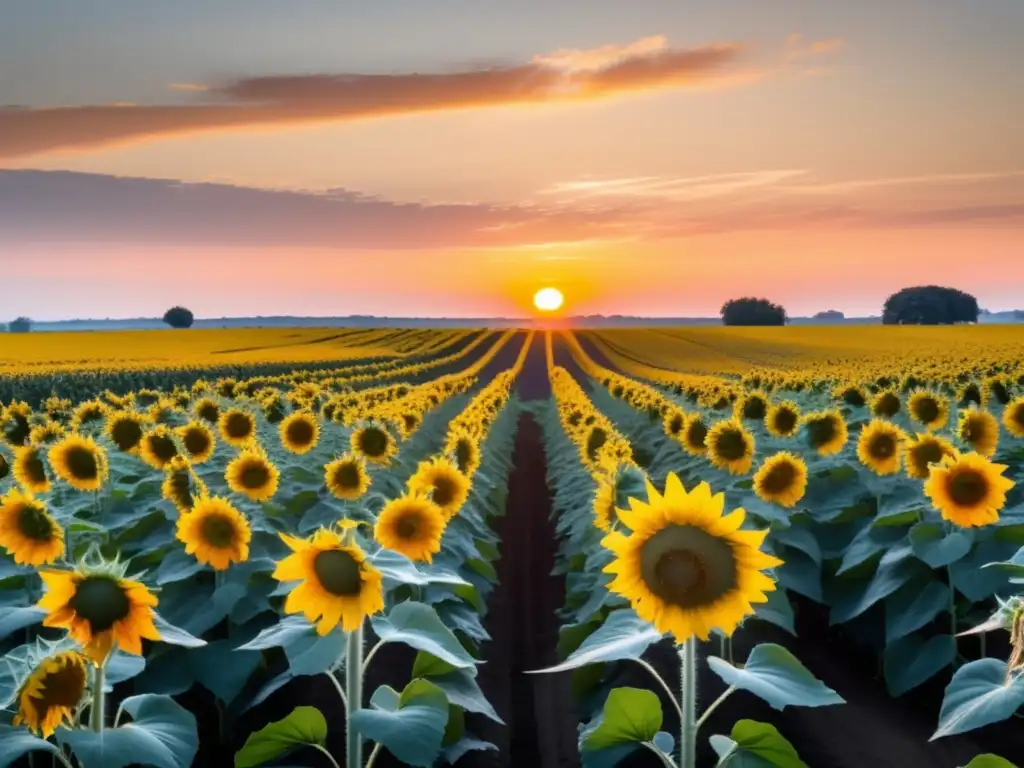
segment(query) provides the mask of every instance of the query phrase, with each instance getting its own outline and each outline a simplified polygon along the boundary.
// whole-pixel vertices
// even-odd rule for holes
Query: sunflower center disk
[[[412,514],[407,514],[398,521],[396,528],[397,535],[401,538],[406,539],[415,539],[419,533],[420,527],[420,520],[418,515]]]
[[[128,616],[130,611],[130,601],[124,589],[113,579],[100,576],[87,577],[78,584],[74,595],[69,602],[70,607],[80,616],[89,622],[91,630],[94,634],[108,630],[117,622]]]
[[[870,452],[873,457],[881,459],[891,458],[896,453],[896,441],[891,435],[878,435],[871,443],[870,448]]]
[[[687,433],[687,439],[690,445],[696,447],[705,447],[708,428],[701,422],[697,421],[692,423]]]
[[[783,410],[776,413],[774,423],[776,430],[783,434],[787,434],[793,431],[796,426],[797,419],[796,414],[788,410]]]
[[[607,441],[607,434],[602,428],[594,428],[589,434],[587,439],[586,448],[587,454],[592,460],[596,458],[597,453],[600,449]]]
[[[19,531],[27,538],[41,542],[49,542],[53,537],[53,524],[45,511],[33,504],[26,504],[19,510],[18,521]]]
[[[288,440],[291,444],[303,446],[308,445],[313,441],[314,435],[313,427],[309,422],[302,420],[290,422],[287,432]]]
[[[66,661],[57,669],[46,674],[42,681],[42,699],[31,698],[32,702],[41,717],[45,715],[48,709],[56,707],[73,707],[78,704],[84,692],[86,684],[86,672],[84,664]]]
[[[920,443],[913,448],[912,453],[913,461],[917,469],[923,472],[927,471],[930,464],[939,463],[943,457],[943,452],[939,444],[927,442],[929,443]]]
[[[99,468],[96,455],[90,449],[75,446],[65,453],[65,463],[70,474],[78,480],[95,480],[99,473]]]
[[[347,552],[340,550],[334,549],[323,551],[317,554],[314,560],[314,571],[322,587],[331,594],[337,596],[354,596],[359,594],[362,582],[359,563]]]
[[[140,441],[143,435],[142,427],[136,422],[132,420],[123,420],[116,423],[111,432],[112,439],[117,444],[119,449],[123,451],[129,450],[135,447]]]
[[[794,466],[787,462],[783,462],[772,467],[763,479],[763,489],[769,493],[776,494],[781,493],[789,489],[792,485],[796,477],[796,470]]]
[[[202,522],[202,531],[203,539],[210,545],[217,548],[226,548],[232,545],[235,535],[235,527],[231,519],[218,515],[211,515],[204,518]]]
[[[734,461],[744,458],[747,453],[747,445],[743,435],[739,431],[730,430],[722,433],[717,442],[717,453],[723,458],[730,461]]]
[[[810,444],[814,447],[825,445],[835,438],[836,434],[836,429],[832,419],[818,419],[807,423],[807,429],[808,437]]]
[[[228,418],[225,426],[227,432],[232,438],[239,439],[246,438],[251,434],[253,426],[249,418],[241,414],[234,414]]]
[[[937,402],[931,399],[923,399],[916,404],[916,408],[918,419],[924,423],[930,423],[936,420],[939,415],[939,410]]]
[[[465,440],[460,440],[456,446],[455,455],[457,465],[461,471],[465,472],[469,466],[472,454],[472,450]]]
[[[986,497],[988,490],[988,484],[985,478],[981,475],[972,471],[963,471],[953,475],[948,482],[948,489],[950,497],[959,505],[967,507],[977,505]]]
[[[209,449],[209,440],[207,436],[203,431],[196,429],[191,429],[184,436],[184,444],[189,453],[194,456],[203,454]]]
[[[455,495],[455,489],[454,484],[449,478],[443,477],[439,477],[434,480],[433,489],[431,494],[433,501],[439,506],[444,507],[453,502]]]
[[[338,486],[347,489],[353,489],[358,487],[360,483],[360,476],[358,468],[354,463],[346,463],[339,466],[336,471],[334,479]]]
[[[388,448],[389,440],[388,435],[381,430],[375,428],[365,429],[362,434],[360,442],[360,450],[369,457],[378,457],[384,455]]]
[[[252,489],[261,489],[270,481],[270,474],[266,465],[261,462],[253,462],[245,465],[240,475],[240,482],[245,488]]]
[[[46,481],[45,468],[38,454],[33,454],[28,456],[24,463],[24,468],[31,481],[37,483],[41,483]]]
[[[649,590],[664,601],[685,608],[710,606],[735,587],[737,566],[730,543],[713,536],[702,529],[690,526],[673,525],[659,531],[644,544],[641,554],[641,575]]]
[[[161,460],[165,462],[169,461],[177,455],[177,449],[172,439],[162,436],[153,436],[150,441],[150,447],[154,455]]]

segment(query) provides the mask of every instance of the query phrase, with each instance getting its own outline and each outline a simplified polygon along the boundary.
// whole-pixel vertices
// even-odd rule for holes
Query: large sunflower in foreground
[[[44,493],[50,490],[51,481],[47,474],[39,447],[26,445],[16,448],[13,467],[13,473],[16,481],[24,488],[33,493]]]
[[[104,431],[108,438],[123,452],[133,453],[137,451],[144,434],[146,426],[146,420],[143,415],[134,411],[122,411],[111,412],[107,418]]]
[[[218,425],[222,438],[230,445],[237,447],[245,447],[256,435],[256,423],[252,414],[239,408],[232,408],[220,414]]]
[[[740,530],[746,515],[741,508],[724,515],[724,494],[713,495],[709,486],[702,482],[688,493],[674,473],[667,476],[664,497],[648,482],[646,503],[630,498],[630,510],[619,510],[620,519],[633,532],[628,536],[615,532],[605,537],[601,543],[617,556],[604,570],[616,574],[608,589],[630,600],[636,613],[663,633],[672,633],[678,643],[690,640],[694,636],[706,641],[714,628],[730,636],[746,615],[753,613],[752,603],[766,603],[766,593],[775,589],[775,581],[760,570],[780,565],[783,561],[760,550],[768,531]]]
[[[783,451],[772,456],[763,463],[755,474],[753,487],[756,495],[764,501],[776,503],[784,507],[792,507],[802,499],[807,488],[808,473],[805,461],[791,452]]]
[[[800,410],[796,404],[788,401],[782,401],[771,405],[765,417],[765,425],[769,433],[777,437],[792,437],[798,432],[800,421]]]
[[[862,429],[858,442],[857,451],[859,460],[877,475],[890,475],[899,471],[907,437],[903,430],[890,422],[880,419],[876,419]]]
[[[755,449],[755,441],[753,435],[746,430],[738,420],[728,420],[717,423],[708,432],[706,438],[709,459],[714,466],[727,470],[731,474],[744,474],[750,470]]]
[[[350,437],[350,444],[353,452],[371,462],[382,465],[389,464],[392,456],[396,453],[397,447],[395,439],[385,427],[379,424],[369,424],[353,431]]]
[[[929,478],[931,465],[940,463],[947,456],[955,457],[959,452],[949,441],[930,433],[916,435],[916,439],[909,441],[906,447],[904,462],[907,473],[910,477],[923,480]]]
[[[65,547],[63,528],[49,513],[42,501],[17,488],[12,488],[0,500],[0,544],[18,564],[38,566],[52,563],[63,555]]]
[[[908,408],[911,418],[932,430],[940,429],[947,423],[949,415],[949,405],[946,398],[933,392],[925,390],[917,390],[909,397]]]
[[[803,417],[806,439],[808,446],[822,456],[826,456],[838,453],[842,450],[848,440],[848,429],[842,414],[837,410],[834,409],[807,414]]]
[[[201,464],[207,461],[214,453],[216,446],[216,441],[213,431],[201,421],[192,421],[182,426],[177,428],[176,432],[192,464]]]
[[[231,490],[244,495],[252,501],[261,502],[269,501],[277,491],[280,473],[278,469],[262,450],[256,447],[251,447],[241,452],[226,466],[225,479]]]
[[[1005,407],[1002,416],[1003,425],[1012,436],[1016,438],[1024,438],[1024,397],[1017,397],[1009,402]]]
[[[82,565],[74,570],[41,570],[39,574],[47,590],[37,605],[49,613],[43,620],[44,626],[67,629],[70,635],[96,664],[102,664],[115,646],[129,654],[142,655],[142,638],[159,640],[160,636],[154,624],[154,608],[158,603],[157,597],[141,582],[125,578],[121,569],[113,566],[93,567]]]
[[[972,407],[960,412],[957,434],[959,438],[976,452],[986,457],[990,458],[995,454],[999,438],[999,423],[988,411],[980,408]]]
[[[320,437],[320,429],[318,421],[310,412],[294,412],[280,422],[279,431],[282,444],[286,449],[292,453],[299,455],[307,453],[315,447]]]
[[[440,508],[446,520],[458,513],[468,497],[472,483],[449,459],[435,457],[429,461],[421,462],[416,472],[408,481],[408,487],[411,493],[427,496]]]
[[[200,563],[212,566],[215,570],[226,570],[232,562],[243,562],[248,559],[252,534],[248,523],[243,514],[225,498],[204,496],[195,501],[190,512],[180,516],[177,522],[176,538],[185,545],[186,553],[195,556]]]
[[[143,436],[139,446],[139,454],[143,461],[154,469],[163,470],[179,453],[173,434],[167,426],[161,424],[154,427]]]
[[[432,562],[433,555],[439,552],[447,520],[440,507],[426,497],[411,494],[391,501],[380,511],[375,524],[374,537],[381,546],[404,555],[414,561]]]
[[[944,518],[961,527],[974,527],[987,525],[998,521],[1000,511],[1006,503],[1006,493],[1015,485],[1014,481],[1002,476],[1007,466],[993,463],[987,458],[977,453],[970,453],[952,457],[945,457],[940,464],[931,466],[930,475],[924,486],[924,491]]]
[[[340,623],[344,632],[357,630],[366,617],[381,612],[384,608],[382,574],[367,561],[366,554],[357,544],[345,541],[337,532],[321,529],[308,539],[301,539],[279,534],[293,553],[278,562],[272,577],[283,582],[301,581],[287,596],[284,610],[288,614],[302,613],[310,623],[315,623],[317,633],[324,636]]]
[[[370,487],[372,480],[366,469],[365,460],[359,456],[349,453],[329,463],[324,467],[325,475],[325,485],[334,496],[342,500],[353,501],[360,498]]]
[[[76,710],[85,692],[88,675],[88,659],[79,651],[67,651],[53,654],[39,661],[17,693],[18,712],[11,723],[15,726],[24,725],[28,730],[47,739],[53,735],[57,727],[66,724],[70,727]]]
[[[103,487],[108,475],[107,453],[90,437],[84,437],[72,433],[52,446],[49,450],[48,458],[51,466],[58,477],[79,491],[97,491]]]

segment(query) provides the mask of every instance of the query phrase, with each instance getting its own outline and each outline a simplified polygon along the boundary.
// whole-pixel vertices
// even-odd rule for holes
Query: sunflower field
[[[510,766],[551,759],[559,765],[757,768],[841,768],[877,762],[843,717],[862,717],[870,687],[880,726],[904,709],[929,711],[921,749],[949,750],[903,754],[916,764],[1005,768],[1024,755],[1024,741],[1012,727],[1024,700],[1024,337],[1010,328],[902,328],[656,329],[563,332],[395,329],[269,329],[178,333],[163,351],[115,334],[55,334],[33,349],[0,348],[0,766],[99,768],[222,766]]]

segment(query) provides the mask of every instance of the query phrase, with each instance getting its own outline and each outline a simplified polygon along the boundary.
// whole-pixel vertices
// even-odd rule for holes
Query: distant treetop
[[[10,333],[26,333],[30,331],[32,326],[32,320],[24,315],[8,323],[8,329]]]
[[[733,326],[778,326],[785,325],[787,319],[786,310],[781,306],[763,298],[744,297],[727,301],[722,307],[720,311],[724,325]]]
[[[179,305],[168,310],[163,317],[163,321],[172,328],[180,328],[178,329],[190,328],[194,322],[194,314],[189,310]]]
[[[957,289],[930,285],[905,288],[890,296],[884,304],[882,319],[883,324],[900,324],[935,325],[978,322],[979,306],[975,297]]]
[[[845,319],[844,313],[840,311],[830,309],[816,313],[813,317],[818,320],[841,320]]]

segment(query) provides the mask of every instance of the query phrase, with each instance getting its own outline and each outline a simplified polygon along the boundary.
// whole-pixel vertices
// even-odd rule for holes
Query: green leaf
[[[314,744],[324,746],[327,736],[327,724],[324,716],[317,708],[306,706],[296,707],[285,719],[271,723],[250,735],[241,749],[235,754],[234,768],[255,768],[276,759],[302,746]]]
[[[461,577],[436,565],[420,570],[415,563],[402,555],[391,551],[382,549],[370,558],[373,565],[381,572],[385,579],[396,584],[413,584],[422,586],[434,584],[469,585],[467,581]]]
[[[133,718],[131,723],[102,731],[57,729],[57,740],[69,747],[84,765],[94,765],[106,768],[122,768],[133,765],[144,765],[159,768],[190,768],[198,750],[198,735],[195,717],[168,696],[145,694],[125,699],[120,706]]]
[[[909,536],[915,556],[933,568],[939,568],[958,561],[969,553],[973,542],[973,536],[964,531],[952,531],[947,534],[942,527],[934,523],[918,522],[911,530]]]
[[[743,668],[738,668],[717,657],[708,657],[707,661],[712,670],[729,685],[755,694],[767,702],[775,709],[783,709],[787,706],[807,706],[814,707],[845,703],[841,696],[821,682],[790,652],[782,646],[767,643],[757,645],[751,652]]]
[[[19,606],[21,607],[5,608],[0,614],[0,640],[1,640],[19,630],[41,623],[47,612],[34,606]]]
[[[286,616],[276,624],[261,631],[254,639],[239,647],[238,651],[256,651],[274,647],[282,647],[289,662],[289,666],[294,675],[313,675],[328,671],[337,664],[343,655],[345,647],[345,634],[337,627],[324,636],[319,635],[313,626],[301,616]]]
[[[996,755],[989,753],[980,755],[972,759],[970,763],[962,768],[1018,768],[1017,766],[1006,759]]]
[[[36,751],[44,751],[54,755],[59,750],[53,744],[30,734],[25,728],[0,725],[0,768],[6,768],[24,755]]]
[[[909,635],[887,645],[884,654],[884,669],[886,685],[891,696],[896,697],[920,685],[953,663],[956,655],[956,644],[952,635],[937,635],[924,640],[916,635]]]
[[[836,595],[830,611],[830,620],[832,624],[844,623],[862,614],[877,602],[885,598],[916,577],[921,578],[921,570],[928,571],[925,566],[911,558],[889,563],[880,563],[873,577],[865,584],[851,584],[846,592]]]
[[[474,668],[476,663],[449,628],[445,625],[432,607],[416,602],[403,602],[394,607],[387,616],[375,616],[371,618],[373,630],[382,642],[402,642],[417,650],[425,651],[458,668]]]
[[[443,691],[427,680],[419,679],[411,682],[401,694],[386,686],[379,687],[371,699],[371,708],[354,712],[349,723],[364,737],[380,743],[402,762],[417,768],[430,768],[441,751],[449,713],[449,703]]]
[[[732,729],[731,738],[712,736],[710,741],[720,759],[719,765],[727,765],[732,768],[808,768],[789,741],[782,736],[774,726],[756,721],[745,719],[737,722]]]
[[[946,584],[936,581],[930,581],[922,587],[917,583],[910,583],[885,600],[886,642],[890,643],[927,625],[943,610],[947,610],[949,602],[949,588]]]
[[[462,669],[454,669],[446,674],[432,677],[431,681],[444,691],[450,703],[460,706],[468,712],[479,713],[500,724],[504,724],[484,694],[472,673],[474,670]]]
[[[154,625],[160,635],[160,641],[168,644],[175,645],[187,648],[197,648],[205,645],[206,641],[196,637],[182,629],[173,625],[168,622],[159,614],[154,612]]]
[[[229,704],[238,696],[253,673],[262,661],[262,654],[258,651],[249,651],[237,652],[232,640],[225,639],[214,641],[192,652],[189,657],[194,677],[206,688],[223,702]]]
[[[957,670],[945,691],[939,717],[939,725],[931,740],[962,733],[993,723],[1008,719],[1024,704],[1024,675],[1018,675],[1012,678],[1010,683],[1006,684],[1006,663],[995,659],[987,658],[968,663]]]
[[[658,696],[649,690],[625,687],[612,689],[605,703],[600,724],[588,734],[583,744],[583,749],[589,751],[608,749],[629,744],[652,742],[662,726],[663,716]]]
[[[425,651],[418,651],[414,661],[412,673],[412,678],[423,677],[431,677],[445,675],[456,670],[456,667],[448,663]]]
[[[542,670],[530,670],[529,673],[554,673],[578,668],[589,664],[628,659],[632,660],[639,659],[651,644],[661,640],[662,636],[649,622],[638,617],[631,608],[623,608],[610,613],[602,626],[594,632],[562,663]]]

